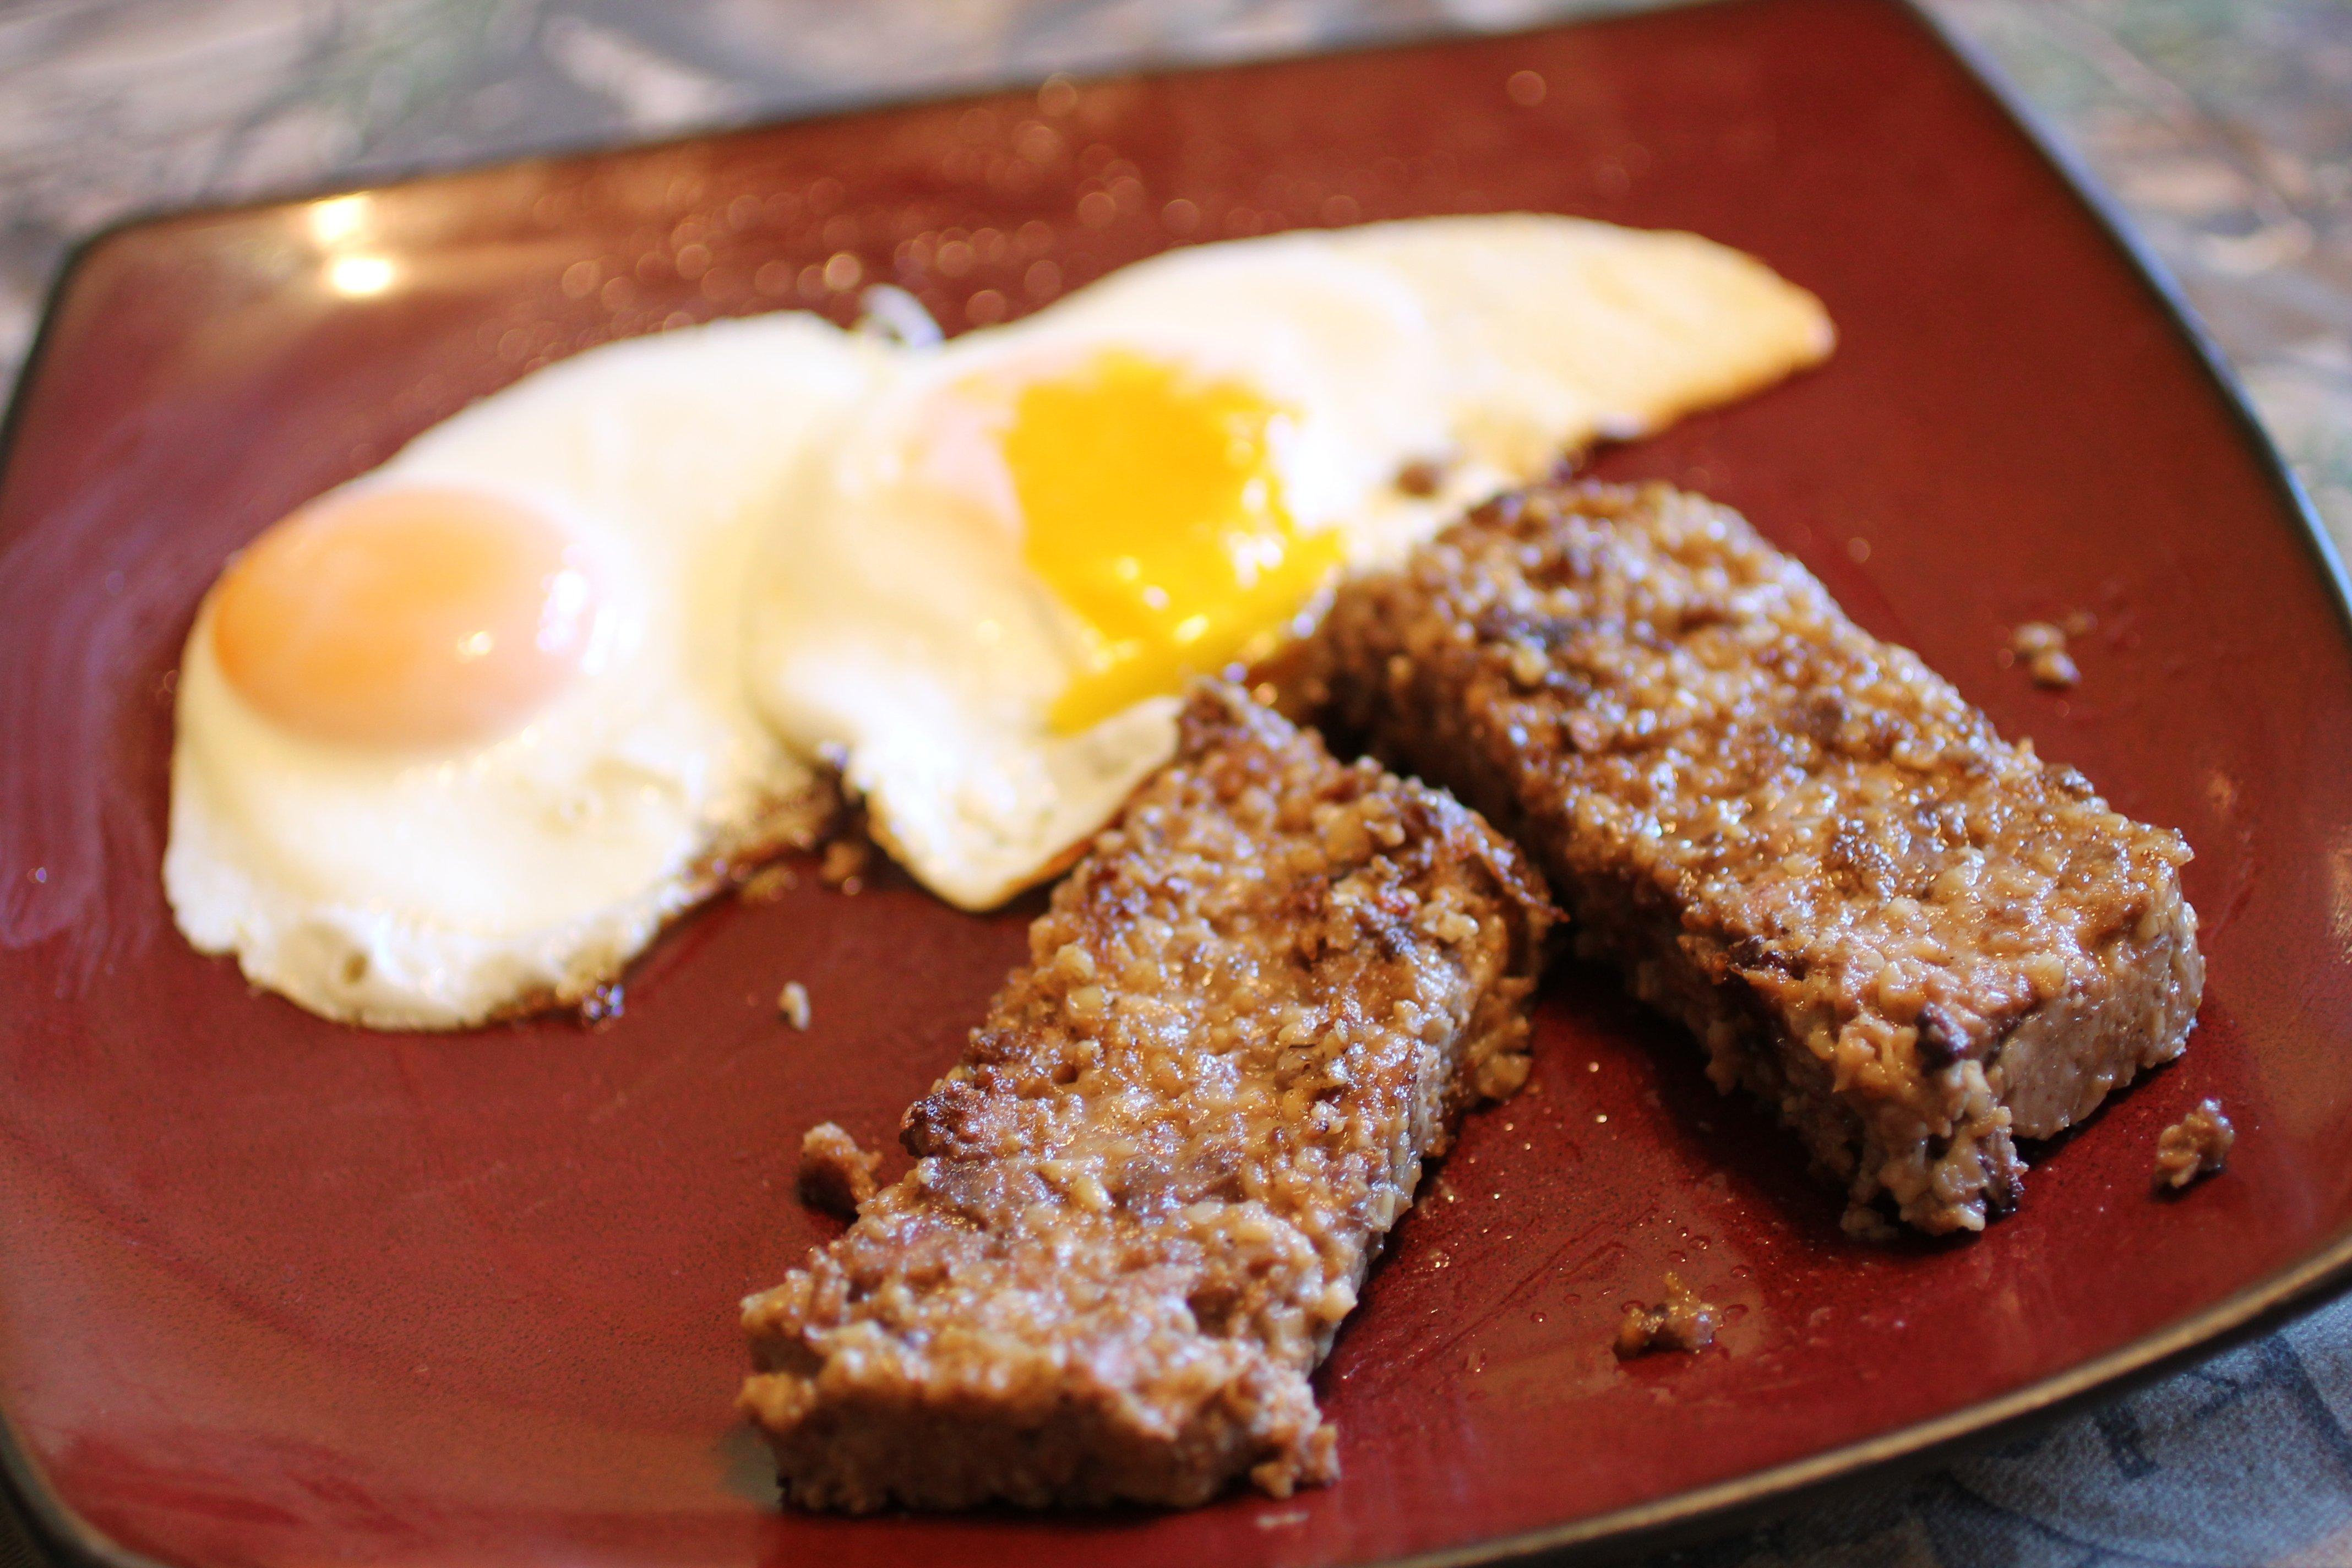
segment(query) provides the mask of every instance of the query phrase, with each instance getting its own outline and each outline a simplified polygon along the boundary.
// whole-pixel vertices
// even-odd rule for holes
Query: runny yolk
[[[594,593],[588,576],[568,560],[563,533],[541,515],[512,501],[457,488],[418,486],[337,494],[310,504],[272,526],[229,566],[217,591],[212,626],[215,653],[230,684],[256,709],[289,731],[323,742],[373,748],[437,748],[491,741],[518,729],[579,668],[593,628]]]
[[[1190,675],[1262,657],[1340,558],[1336,533],[1301,533],[1286,506],[1274,447],[1286,413],[1239,383],[1198,379],[1131,352],[1110,351],[1070,374],[1031,382],[1020,393],[1001,445],[1025,531],[1024,560],[1087,627],[1089,660],[1050,710],[1051,723],[1063,734],[1084,729],[1146,697],[1175,689]]]

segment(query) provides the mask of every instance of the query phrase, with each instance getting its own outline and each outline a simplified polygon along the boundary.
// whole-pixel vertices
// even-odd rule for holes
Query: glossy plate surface
[[[1628,1527],[1682,1510],[1623,1512],[1811,1459],[1818,1474],[2021,1408],[2224,1329],[2272,1301],[2247,1289],[2294,1268],[2322,1286],[2352,1223],[2352,658],[2332,584],[2265,452],[2131,261],[1984,89],[1910,14],[1878,0],[1741,0],[1549,32],[930,105],[410,184],[370,193],[356,227],[294,205],[172,218],[117,232],[85,253],[61,293],[18,411],[0,506],[0,1385],[25,1469],[102,1550],[194,1564],[420,1563],[1361,1563]],[[2126,811],[2186,831],[2212,980],[2192,1052],[2036,1160],[2023,1211],[1973,1243],[1856,1246],[1782,1135],[1706,1088],[1695,1048],[1585,972],[1559,973],[1542,1004],[1537,1089],[1471,1121],[1344,1333],[1319,1386],[1343,1436],[1344,1480],[1283,1503],[1241,1495],[1191,1514],[845,1521],[777,1514],[760,1454],[729,1413],[743,1364],[734,1306],[829,1232],[789,1192],[797,1134],[824,1117],[885,1142],[1019,952],[1031,906],[970,919],[886,876],[853,898],[803,880],[782,902],[711,908],[640,965],[610,1026],[556,1020],[445,1039],[373,1037],[319,1024],[184,947],[159,893],[171,673],[195,601],[226,556],[269,521],[535,364],[617,335],[807,301],[846,320],[852,279],[897,279],[958,331],[1183,240],[1401,216],[1518,207],[1693,229],[1756,253],[1826,300],[1843,341],[1826,369],[1599,461],[1610,476],[1664,476],[1729,500],[1814,568],[1865,626],[1916,647],[2013,733],[2084,769]],[[1727,1310],[1717,1349],[1620,1366],[1607,1347],[1619,1306],[1674,1268]],[[2148,1193],[2156,1132],[2204,1094],[2224,1098],[2242,1131],[2231,1173],[2170,1203]],[[2017,621],[2093,612],[2074,692],[2042,692],[1996,657]],[[773,998],[797,978],[814,1001],[807,1034],[780,1022]],[[1833,1451],[1937,1421],[1860,1456]]]

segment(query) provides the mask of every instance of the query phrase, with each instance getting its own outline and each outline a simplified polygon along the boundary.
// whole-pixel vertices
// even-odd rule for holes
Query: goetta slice
[[[2058,1133],[2143,1069],[2180,1053],[2199,1006],[2204,970],[2179,875],[2190,852],[2179,836],[2114,812],[2081,774],[2011,742],[1915,656],[1857,628],[1813,577],[1725,507],[1658,485],[1632,489],[1562,481],[1501,497],[1442,534],[1400,567],[1346,585],[1304,658],[1307,706],[1390,764],[1454,790],[1528,850],[1573,920],[1578,950],[1616,965],[1637,994],[1690,1026],[1721,1089],[1743,1086],[1775,1110],[1850,1194],[1849,1229],[1872,1232],[1882,1203],[1924,1231],[1973,1230],[2020,1202],[2023,1167],[2014,1141]]]
[[[1517,850],[1439,790],[1331,758],[1320,742],[1229,686],[1204,686],[1189,701],[1177,758],[1146,784],[1059,888],[1031,931],[1031,962],[1010,977],[955,1069],[906,1113],[903,1141],[918,1163],[864,1205],[852,1227],[743,1311],[756,1363],[740,1404],[772,1441],[786,1500],[819,1510],[1203,1501],[1242,1476],[1276,1496],[1336,1475],[1335,1442],[1307,1383],[1386,1238],[1466,1103],[1515,1091],[1528,1073],[1528,1008],[1551,912]]]

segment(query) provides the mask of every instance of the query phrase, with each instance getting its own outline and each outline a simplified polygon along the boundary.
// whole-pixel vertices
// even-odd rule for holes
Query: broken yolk
[[[577,671],[586,653],[595,609],[593,584],[569,559],[563,532],[536,511],[507,500],[454,488],[402,487],[329,496],[279,521],[230,564],[217,591],[211,628],[215,656],[228,681],[252,707],[290,732],[327,743],[375,748],[436,748],[488,742],[518,729]]]
[[[1001,447],[1025,530],[1024,559],[1086,627],[1087,665],[1054,703],[1049,719],[1058,733],[1079,731],[1142,699],[1177,689],[1188,676],[1263,658],[1341,557],[1336,532],[1301,533],[1286,506],[1275,450],[1288,414],[1241,383],[1197,379],[1132,352],[1111,351],[1070,374],[1034,381],[1021,390]]]

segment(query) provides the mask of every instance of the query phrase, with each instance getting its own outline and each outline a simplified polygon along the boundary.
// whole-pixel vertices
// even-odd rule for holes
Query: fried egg
[[[758,563],[748,610],[751,679],[763,710],[794,748],[837,756],[878,840],[926,886],[964,908],[990,908],[1059,868],[1173,747],[1177,693],[1192,675],[1255,662],[1307,626],[1337,573],[1394,560],[1471,500],[1536,475],[1596,437],[1639,435],[1691,408],[1741,395],[1827,353],[1832,336],[1819,302],[1749,258],[1688,235],[1636,232],[1573,219],[1517,215],[1414,221],[1198,247],[1131,266],[1022,321],[896,356],[824,453],[813,455]]]
[[[887,351],[804,315],[698,327],[589,351],[483,400],[415,441],[388,463],[276,522],[231,563],[199,607],[180,668],[165,887],[179,925],[200,951],[235,953],[249,979],[326,1016],[383,1027],[449,1028],[589,994],[737,861],[792,833],[813,776],[752,707],[743,676],[742,584],[788,475],[875,384]]]
[[[1829,350],[1820,305],[1751,259],[1699,239],[1541,216],[1429,220],[1201,247],[1129,268],[1023,321],[942,343],[856,337],[803,314],[720,323],[590,351],[473,405],[364,476],[278,521],[231,563],[199,607],[180,670],[166,889],[182,930],[201,951],[235,953],[248,978],[325,1016],[382,1027],[452,1028],[587,995],[737,865],[794,836],[836,766],[884,845],[926,885],[960,906],[986,909],[1055,871],[1171,751],[1178,692],[1192,675],[1254,664],[1307,628],[1337,574],[1396,558],[1462,507],[1601,435],[1628,436],[1762,384]]]

